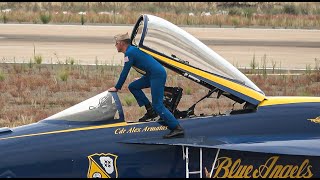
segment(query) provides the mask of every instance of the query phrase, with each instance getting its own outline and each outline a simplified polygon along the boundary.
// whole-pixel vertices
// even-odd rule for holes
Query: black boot
[[[163,136],[163,138],[167,139],[168,138],[173,138],[184,137],[184,131],[183,129],[179,124],[175,129],[171,130],[172,131],[168,134]]]
[[[150,121],[151,121],[158,116],[157,114],[153,109],[151,105],[152,104],[148,104],[144,107],[146,107],[147,112],[144,116],[139,119],[139,122],[147,122],[148,119],[150,119]]]

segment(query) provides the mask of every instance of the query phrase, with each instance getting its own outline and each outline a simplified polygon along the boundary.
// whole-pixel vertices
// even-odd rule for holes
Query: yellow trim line
[[[267,100],[265,100],[259,104],[260,107],[263,106],[277,105],[282,104],[302,103],[319,102],[320,102],[320,97],[308,97],[290,96],[275,96],[273,97],[267,97]]]
[[[250,97],[260,102],[264,100],[266,97],[262,94],[252,89],[238,84],[228,80],[219,77],[209,73],[200,70],[183,64],[179,62],[170,59],[157,54],[144,49],[140,47],[141,50],[154,57],[164,62],[180,68],[193,73],[202,77],[210,80],[228,88],[229,88],[242,94]]]
[[[26,137],[35,136],[51,134],[55,134],[62,133],[78,131],[90,130],[97,129],[108,128],[113,127],[126,126],[127,124],[126,122],[122,122],[120,123],[110,124],[106,125],[92,126],[87,127],[77,128],[62,130],[53,131],[38,133],[32,134],[28,134],[16,136],[1,138],[0,139],[1,140],[17,138]],[[138,123],[130,123],[130,125],[136,124]]]

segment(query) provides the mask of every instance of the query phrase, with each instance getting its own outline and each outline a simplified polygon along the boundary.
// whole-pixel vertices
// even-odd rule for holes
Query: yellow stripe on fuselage
[[[242,94],[250,97],[260,102],[264,100],[265,96],[262,94],[252,89],[227,80],[214,75],[200,70],[183,64],[178,62],[162,56],[149,51],[142,48],[140,48],[141,50],[154,57],[164,62],[180,68],[192,73],[193,73],[202,77],[210,80],[228,88],[229,88]]]
[[[93,126],[78,128],[62,130],[52,131],[39,133],[29,134],[22,135],[9,137],[1,138],[0,139],[1,140],[17,138],[26,137],[35,136],[51,134],[65,133],[68,132],[81,131],[97,129],[108,128],[123,126],[126,126],[127,124],[126,122],[122,122],[120,123],[111,124],[105,125]],[[134,124],[136,123],[132,123],[130,125]]]
[[[259,104],[259,107],[264,106],[276,105],[283,104],[301,103],[318,102],[320,102],[320,97],[307,97],[289,96],[276,96],[274,97],[267,97],[267,99],[263,101]]]

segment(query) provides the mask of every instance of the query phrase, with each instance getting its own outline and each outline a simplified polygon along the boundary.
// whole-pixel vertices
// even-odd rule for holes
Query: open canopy
[[[240,103],[244,102],[248,102],[254,105],[257,105],[265,99],[265,95],[257,86],[235,67],[215,52],[193,36],[177,26],[161,18],[151,15],[144,14],[140,16],[133,29],[131,37],[132,44],[154,57],[165,66],[211,89],[218,88],[222,94],[235,100]]]

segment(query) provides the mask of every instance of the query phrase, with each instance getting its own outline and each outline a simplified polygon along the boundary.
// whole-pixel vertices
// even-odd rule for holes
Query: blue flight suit
[[[149,104],[150,102],[142,90],[142,89],[151,87],[152,103],[153,108],[157,113],[165,122],[170,130],[175,129],[179,123],[170,111],[165,107],[163,103],[164,93],[164,89],[166,81],[167,75],[165,70],[163,66],[151,56],[145,53],[136,47],[131,45],[129,45],[124,55],[124,62],[125,60],[124,67],[121,73],[118,81],[115,87],[117,89],[121,89],[126,79],[131,67],[132,67],[140,73],[144,75],[139,79],[130,83],[128,87],[129,89],[136,99],[140,107]]]

